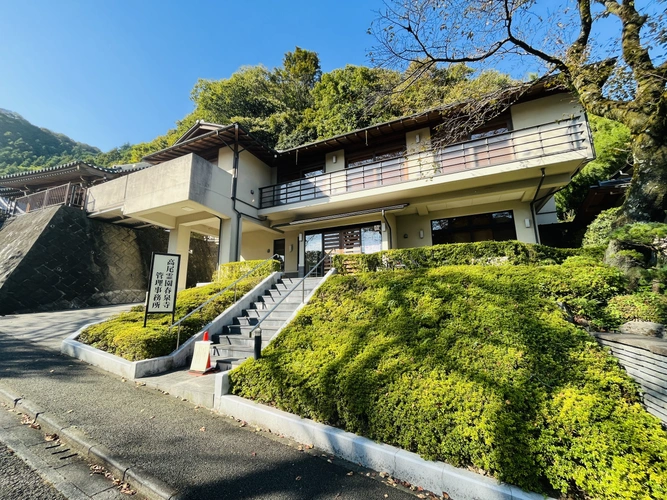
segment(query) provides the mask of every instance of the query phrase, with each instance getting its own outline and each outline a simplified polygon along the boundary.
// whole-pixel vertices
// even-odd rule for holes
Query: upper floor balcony
[[[476,176],[497,173],[500,167],[505,167],[502,171],[534,168],[567,161],[592,159],[594,155],[589,129],[585,117],[579,116],[567,119],[449,145],[439,149],[432,149],[412,154],[407,154],[357,167],[260,188],[260,210],[309,201],[314,202],[324,198],[335,199],[349,193],[364,192],[365,197],[372,189],[399,184],[398,188],[415,188],[413,181],[432,179],[437,182],[447,182],[474,172]]]

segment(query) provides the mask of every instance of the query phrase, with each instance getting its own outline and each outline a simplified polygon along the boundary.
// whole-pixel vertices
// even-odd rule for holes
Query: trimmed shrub
[[[333,276],[318,291],[315,297],[264,351],[260,360],[249,360],[230,374],[232,392],[310,418],[439,460],[480,471],[530,490],[579,498],[667,498],[667,436],[657,419],[642,409],[636,386],[622,369],[589,335],[566,321],[554,300],[599,302],[603,306],[624,288],[619,272],[605,266],[474,266],[470,265]]]
[[[629,295],[623,295],[617,296],[611,299],[607,307],[608,316],[613,320],[613,326],[618,326],[626,322],[636,320],[667,324],[667,297],[656,293],[648,292]]]
[[[591,247],[583,249],[563,249],[514,241],[483,241],[483,242],[437,245],[426,247],[388,250],[370,254],[334,255],[333,264],[342,274],[349,273],[375,271],[385,269],[414,269],[447,265],[467,265],[471,264],[492,265],[519,265],[532,264],[539,265],[560,264],[569,257],[579,256],[601,261],[605,250],[601,247]]]
[[[621,207],[615,207],[603,211],[592,221],[586,230],[583,238],[582,245],[584,247],[597,246],[605,246],[609,243],[610,236],[613,231],[613,224],[617,219],[621,209]]]
[[[122,357],[130,361],[135,361],[168,355],[175,349],[179,333],[177,328],[169,329],[172,318],[170,314],[152,314],[148,316],[147,327],[143,328],[144,306],[135,306],[130,311],[116,316],[104,322],[91,326],[82,332],[78,340],[97,348]],[[236,291],[232,289],[215,297],[211,302],[182,322],[180,329],[180,343],[184,342],[198,332],[242,296],[247,293],[271,273],[280,269],[280,263],[276,261],[269,261],[236,285]],[[205,286],[183,290],[177,294],[175,321],[179,320],[229,286],[246,273],[263,262],[258,260],[232,263],[221,265],[214,283]]]

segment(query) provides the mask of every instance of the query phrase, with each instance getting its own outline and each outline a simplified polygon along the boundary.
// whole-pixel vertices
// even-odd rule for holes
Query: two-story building
[[[143,159],[154,166],[88,189],[86,208],[91,217],[118,222],[153,224],[170,230],[169,251],[183,255],[182,264],[186,270],[191,231],[219,237],[219,262],[267,258],[276,253],[283,256],[286,273],[305,273],[327,252],[368,253],[384,249],[414,247],[444,243],[515,239],[526,242],[540,242],[536,215],[556,190],[568,184],[572,176],[595,155],[585,112],[565,90],[536,85],[521,95],[508,110],[472,132],[465,140],[436,147],[431,138],[452,108],[423,112],[279,152],[266,146],[237,124],[223,125],[198,122],[173,145]],[[181,272],[181,288],[186,274]]]

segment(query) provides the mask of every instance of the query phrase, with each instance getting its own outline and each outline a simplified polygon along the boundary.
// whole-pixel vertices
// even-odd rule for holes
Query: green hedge
[[[566,321],[556,302],[599,302],[601,308],[624,289],[619,272],[606,266],[565,266],[455,266],[331,277],[288,327],[264,351],[261,359],[246,362],[229,375],[233,393],[418,453],[425,458],[468,467],[530,490],[576,498],[625,499],[667,499],[667,436],[656,419],[642,408],[636,386],[619,366],[588,334]]]
[[[78,340],[97,348],[133,361],[147,359],[167,355],[176,348],[178,329],[169,330],[171,314],[149,314],[146,328],[143,327],[144,307],[139,306],[126,313],[122,313],[105,322],[94,325],[84,330]],[[180,335],[181,343],[193,336],[222,312],[234,303],[235,297],[240,298],[271,273],[280,269],[280,262],[270,261],[237,284],[236,293],[233,289],[220,295],[181,324]],[[177,296],[175,319],[177,321],[223,290],[254,267],[264,262],[258,260],[223,264],[216,274],[216,281],[209,285],[180,291]]]
[[[661,294],[650,292],[644,292],[631,295],[622,295],[612,298],[609,302],[607,309],[608,316],[612,319],[614,328],[626,322],[635,320],[648,321],[665,324],[667,324],[667,297]]]
[[[482,242],[438,245],[426,247],[390,250],[369,254],[335,255],[332,262],[340,273],[375,271],[383,269],[414,269],[447,265],[489,264],[493,265],[504,264],[520,265],[525,264],[543,265],[548,264],[560,264],[568,258],[577,256],[590,258],[600,262],[604,254],[604,247],[589,247],[581,249],[563,249],[514,241],[486,241]]]

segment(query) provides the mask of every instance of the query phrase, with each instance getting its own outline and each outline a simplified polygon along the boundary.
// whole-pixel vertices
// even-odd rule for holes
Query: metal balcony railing
[[[17,215],[43,209],[51,206],[62,205],[72,206],[82,208],[85,202],[86,188],[76,184],[67,184],[51,188],[15,199],[12,210],[12,215]]]
[[[471,170],[481,169],[502,164],[542,157],[590,148],[588,125],[584,118],[579,116],[568,119],[450,145],[441,149],[400,156],[344,170],[266,187],[260,188],[260,208],[267,208],[321,198],[383,186]]]

